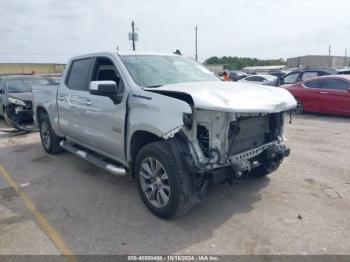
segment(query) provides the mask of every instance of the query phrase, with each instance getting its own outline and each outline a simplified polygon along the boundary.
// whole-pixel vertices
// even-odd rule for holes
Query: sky
[[[211,56],[226,56],[255,57],[263,59],[274,58],[284,58],[311,54],[318,55],[328,55],[328,47],[331,43],[332,55],[344,55],[346,47],[350,51],[350,23],[349,14],[350,2],[346,0],[242,0],[238,1],[234,0],[219,1],[215,0],[18,0],[0,0],[0,62],[42,62],[65,63],[69,57],[89,52],[106,51],[114,51],[118,48],[122,51],[131,51],[131,42],[127,39],[131,28],[131,21],[134,19],[140,39],[136,44],[136,50],[170,52],[180,49],[184,55],[194,57],[195,43],[195,26],[198,25],[198,54],[200,62]]]

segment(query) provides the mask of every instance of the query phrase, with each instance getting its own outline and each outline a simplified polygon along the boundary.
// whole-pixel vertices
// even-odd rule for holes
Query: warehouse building
[[[65,65],[63,64],[41,63],[0,63],[0,75],[5,74],[58,74],[63,72]]]
[[[287,60],[287,67],[290,68],[343,68],[349,66],[350,62],[350,58],[349,57],[341,56],[331,56],[311,55],[306,55],[308,56],[304,56],[289,58]]]

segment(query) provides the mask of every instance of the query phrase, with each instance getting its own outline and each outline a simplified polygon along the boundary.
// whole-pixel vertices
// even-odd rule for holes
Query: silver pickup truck
[[[288,156],[290,150],[284,145],[283,126],[285,113],[295,107],[296,101],[288,91],[274,87],[234,82],[223,82],[201,65],[189,58],[171,54],[147,53],[95,53],[72,58],[67,65],[60,85],[56,88],[39,87],[33,90],[33,100],[34,118],[40,130],[40,135],[43,147],[49,154],[55,154],[64,149],[116,175],[129,174],[135,178],[141,198],[150,211],[159,217],[168,218],[183,214],[206,196],[210,183],[229,182],[251,175],[257,177],[265,176],[277,169],[284,157]]]

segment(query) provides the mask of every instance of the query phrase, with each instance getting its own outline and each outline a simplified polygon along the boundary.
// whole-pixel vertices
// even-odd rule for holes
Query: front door
[[[66,118],[71,125],[69,133],[73,134],[71,138],[84,146],[106,155],[121,162],[125,161],[124,148],[125,121],[126,107],[126,99],[124,98],[121,103],[116,104],[108,97],[94,95],[90,94],[88,88],[91,81],[108,80],[115,81],[121,87],[123,87],[123,82],[112,59],[107,57],[97,57],[92,60],[84,90],[72,89],[69,88],[70,80],[70,76],[68,76],[67,87],[69,90],[69,108],[70,116]],[[74,61],[71,68],[74,74]]]

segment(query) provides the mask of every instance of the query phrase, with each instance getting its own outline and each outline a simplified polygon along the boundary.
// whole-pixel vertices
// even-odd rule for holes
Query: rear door
[[[59,87],[57,97],[57,102],[59,118],[59,125],[64,135],[80,143],[84,143],[86,140],[86,134],[84,129],[83,131],[83,119],[84,111],[89,104],[88,95],[88,83],[92,68],[93,62],[93,58],[84,58],[82,59],[73,60],[70,65],[69,71],[66,78]]]

